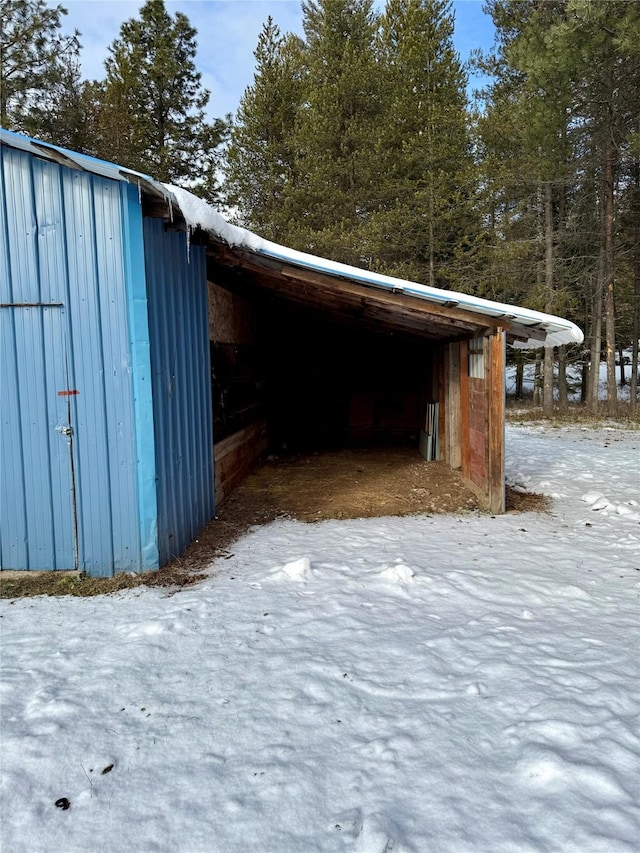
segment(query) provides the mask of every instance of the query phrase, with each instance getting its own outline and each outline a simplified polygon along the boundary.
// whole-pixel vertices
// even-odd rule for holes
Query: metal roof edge
[[[296,257],[291,257],[283,247],[283,252],[268,245],[258,249],[246,247],[248,251],[304,269],[312,270],[330,276],[347,278],[370,287],[403,294],[444,307],[458,308],[496,320],[504,319],[526,328],[543,330],[547,333],[544,342],[532,337],[526,342],[514,342],[513,346],[524,348],[536,348],[542,346],[557,346],[568,343],[581,343],[584,338],[582,331],[572,322],[563,318],[505,303],[499,303],[454,291],[447,291],[405,280],[396,279],[355,267],[326,261],[316,256],[297,257],[305,253],[296,253]]]
[[[247,229],[231,225],[209,204],[186,190],[168,184],[165,188],[172,193],[176,207],[180,210],[190,228],[200,227],[215,240],[227,245],[232,249],[239,248],[258,257],[268,258],[300,268],[335,277],[342,277],[368,286],[406,295],[442,306],[457,307],[496,320],[504,317],[505,321],[515,323],[522,327],[546,331],[545,341],[536,338],[515,342],[513,346],[533,348],[583,342],[583,332],[571,321],[552,315],[506,303],[501,303],[453,291],[447,291],[361,269],[288,248],[264,239]]]
[[[256,255],[272,258],[303,269],[312,270],[332,277],[343,277],[368,286],[406,295],[442,306],[457,307],[496,320],[503,317],[524,327],[542,329],[547,333],[544,341],[532,339],[514,344],[520,347],[556,346],[569,343],[582,343],[584,335],[577,325],[563,318],[505,303],[501,303],[453,291],[447,291],[338,263],[272,243],[245,229],[230,224],[210,205],[187,190],[163,184],[149,176],[121,166],[0,128],[0,143],[65,165],[115,180],[124,181],[138,186],[139,191],[161,198],[168,204],[171,219],[175,208],[181,212],[189,228],[201,227],[213,237],[232,247],[238,246]]]
[[[138,186],[140,190],[164,199],[171,205],[172,201],[172,195],[163,185],[150,176],[107,161],[102,160],[18,133],[0,127],[0,144],[26,152],[38,157],[51,160],[69,168],[74,168],[114,180],[127,182]]]

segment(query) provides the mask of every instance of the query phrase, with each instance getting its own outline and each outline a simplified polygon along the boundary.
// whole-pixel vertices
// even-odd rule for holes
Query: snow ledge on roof
[[[399,292],[437,304],[448,305],[454,304],[458,307],[495,318],[504,317],[525,326],[534,326],[547,332],[543,341],[534,338],[517,342],[513,346],[520,348],[552,347],[573,343],[582,343],[584,336],[582,330],[572,322],[556,316],[509,304],[496,302],[453,291],[448,291],[368,271],[291,249],[264,239],[249,230],[230,224],[209,204],[188,191],[166,183],[166,188],[172,196],[190,228],[199,227],[232,247],[242,247],[250,251],[331,275],[342,276],[369,286],[378,287]]]

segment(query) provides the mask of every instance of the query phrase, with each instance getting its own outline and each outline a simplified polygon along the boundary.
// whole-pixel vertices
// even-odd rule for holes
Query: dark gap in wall
[[[279,302],[263,306],[259,328],[260,363],[265,366],[267,395],[267,418],[270,447],[277,452],[293,452],[334,448],[389,445],[418,447],[419,432],[424,422],[427,401],[431,398],[431,349],[425,342],[397,334],[377,333],[351,325],[342,325],[319,311],[310,311]]]

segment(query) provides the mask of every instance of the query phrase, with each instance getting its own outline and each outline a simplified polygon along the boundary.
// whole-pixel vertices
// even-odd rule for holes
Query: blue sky
[[[283,32],[291,31],[301,33],[301,0],[167,0],[166,5],[171,14],[180,11],[186,14],[198,32],[198,48],[197,65],[203,77],[203,83],[211,93],[209,111],[212,116],[221,116],[229,112],[235,112],[244,89],[252,83],[254,66],[253,54],[262,25],[270,13]],[[103,64],[109,44],[118,36],[121,22],[136,15],[143,2],[136,0],[61,0],[68,12],[63,24],[65,30],[76,28],[81,32],[83,75],[88,78],[100,78],[104,76]],[[467,59],[471,50],[478,47],[489,49],[493,40],[493,26],[490,18],[482,12],[482,0],[455,0],[454,7],[456,18],[455,45],[463,61]],[[383,0],[377,0],[376,6],[384,6]]]

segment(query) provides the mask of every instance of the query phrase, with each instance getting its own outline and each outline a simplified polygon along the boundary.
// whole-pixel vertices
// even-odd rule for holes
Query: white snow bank
[[[573,364],[567,366],[568,399],[572,402],[578,402],[581,398],[581,365]],[[631,381],[631,368],[628,364],[624,366],[625,377],[626,381],[624,386],[620,387],[621,371],[620,365],[615,365],[617,400],[622,401],[628,401],[630,397]],[[523,376],[523,391],[527,396],[533,393],[535,382],[535,362],[529,362],[524,365]],[[605,362],[600,362],[599,369],[598,398],[603,401],[607,396],[607,367]],[[505,382],[506,390],[508,395],[514,395],[516,386],[516,366],[509,363],[506,367]],[[556,379],[554,390],[554,399],[558,399],[559,394],[557,386],[557,365],[554,365],[554,372]]]
[[[627,520],[640,522],[640,512],[637,511],[638,507],[638,501],[632,499],[625,503],[614,503],[609,500],[601,492],[588,492],[582,496],[581,500],[589,505],[590,509],[597,511],[604,511],[603,515],[613,512],[619,515],[625,516]]]
[[[567,320],[555,316],[508,304],[488,300],[454,291],[447,291],[360,269],[285,247],[262,238],[246,229],[231,225],[209,204],[186,190],[167,184],[166,188],[173,196],[189,227],[199,227],[224,241],[231,247],[239,247],[309,269],[358,281],[366,285],[381,287],[439,304],[457,306],[492,317],[506,317],[527,326],[540,326],[546,330],[546,341],[532,339],[514,345],[523,348],[579,343],[583,342],[583,333],[576,325]]]
[[[309,576],[311,569],[311,564],[309,558],[301,558],[287,563],[280,569],[275,570],[271,576],[278,578],[284,578],[298,581],[303,580]]]
[[[101,598],[0,600],[2,716],[1,848],[12,853],[117,853],[165,851],[192,853],[426,853],[579,851],[583,853],[636,853],[640,836],[637,795],[640,752],[637,724],[640,680],[638,608],[640,527],[620,516],[591,512],[581,496],[600,492],[620,504],[637,497],[640,433],[528,428],[507,429],[508,476],[556,495],[551,514],[389,518],[304,524],[285,520],[256,529],[233,546],[231,558],[214,562],[210,579],[176,594],[140,589]],[[63,796],[71,805],[66,811],[54,805]]]
[[[413,578],[415,573],[410,567],[405,565],[402,562],[386,568],[379,573],[379,576],[396,583],[409,583]]]

